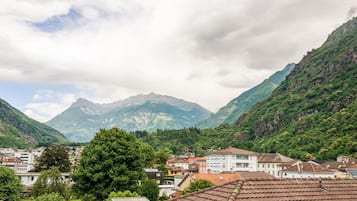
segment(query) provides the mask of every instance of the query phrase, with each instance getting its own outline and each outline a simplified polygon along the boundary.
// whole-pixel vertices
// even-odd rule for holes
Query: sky
[[[96,0],[0,0],[0,97],[31,117],[42,122],[47,121],[67,108],[80,97],[99,103],[108,103],[135,95],[153,92],[195,102],[214,112],[245,91],[261,82],[270,75],[292,62],[298,63],[309,50],[319,47],[332,31],[352,17],[357,15],[357,0],[169,0]]]

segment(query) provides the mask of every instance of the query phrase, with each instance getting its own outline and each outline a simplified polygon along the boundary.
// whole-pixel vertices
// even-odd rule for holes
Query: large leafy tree
[[[60,194],[56,193],[51,193],[49,194],[45,194],[38,197],[33,200],[35,201],[65,201],[65,200]]]
[[[151,201],[157,201],[159,196],[159,189],[158,185],[154,179],[144,179],[140,187],[141,195],[146,197]]]
[[[6,167],[1,167],[0,165],[0,200],[13,201],[19,201],[20,199],[20,195],[22,186],[19,179],[11,169]]]
[[[54,166],[58,167],[61,172],[69,172],[71,169],[71,165],[68,157],[68,153],[65,147],[64,147],[60,145],[53,144],[45,149],[43,153],[41,155],[36,166],[35,167],[35,171],[39,172],[40,171],[49,169]]]
[[[31,195],[35,197],[37,197],[41,195],[52,193],[57,193],[64,197],[68,197],[67,192],[68,192],[67,185],[60,172],[58,167],[52,167],[48,170],[44,170],[41,174],[40,176],[35,183],[31,191]]]
[[[91,141],[83,150],[79,166],[74,171],[72,176],[74,183],[73,187],[74,191],[80,194],[85,194],[94,197],[98,200],[102,200],[108,197],[110,192],[125,191],[125,190],[136,191],[138,188],[139,181],[143,179],[144,173],[143,169],[145,164],[143,155],[139,153],[141,144],[133,134],[129,134],[122,130],[115,128],[109,130],[101,129]]]

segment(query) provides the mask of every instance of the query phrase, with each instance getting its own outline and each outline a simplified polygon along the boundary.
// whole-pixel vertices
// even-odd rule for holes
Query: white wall
[[[255,155],[246,155],[248,156],[240,155],[229,155],[225,155],[213,154],[215,155],[210,155],[206,156],[206,169],[211,171],[211,173],[220,173],[224,171],[257,171],[257,156]]]
[[[333,172],[331,173],[321,173],[303,172],[289,172],[283,171],[282,174],[282,178],[334,178],[334,176],[335,176]]]

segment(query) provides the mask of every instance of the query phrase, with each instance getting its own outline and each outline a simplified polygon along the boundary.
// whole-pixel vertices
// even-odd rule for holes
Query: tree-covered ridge
[[[197,126],[201,128],[213,128],[223,123],[227,123],[231,124],[235,122],[241,115],[249,110],[253,106],[258,102],[269,96],[273,90],[277,88],[278,86],[286,77],[292,70],[294,68],[295,64],[292,63],[287,65],[282,71],[278,71],[258,85],[244,92],[236,98],[232,100],[225,106],[219,109],[217,113],[213,114],[208,118],[198,123]]]
[[[13,107],[4,100],[0,99],[0,147],[18,147],[22,148],[24,147],[55,143],[62,143],[69,142],[61,133],[54,129],[46,125],[36,121],[28,117],[24,114],[18,110]]]
[[[161,130],[145,135],[141,132],[136,133],[141,139],[157,148],[162,148],[166,147],[176,154],[181,154],[187,151],[192,151],[200,155],[212,149],[233,146],[261,152],[273,152],[277,151],[285,155],[299,159],[314,159],[335,160],[338,155],[348,155],[357,157],[357,55],[357,18],[356,17],[333,32],[322,46],[309,52],[295,68],[287,78],[271,95],[251,108],[250,112],[245,113],[232,125],[225,124],[213,129],[198,129],[194,128],[179,130]]]
[[[271,96],[253,107],[250,111],[236,121],[242,136],[253,139],[252,143],[240,142],[236,145],[245,146],[250,145],[254,150],[263,151],[279,151],[292,157],[303,158],[316,157],[320,159],[331,159],[341,154],[351,155],[357,152],[357,128],[356,119],[357,109],[356,105],[357,89],[357,17],[340,27],[329,36],[327,41],[319,48],[313,50],[306,55],[282,84],[273,92]]]

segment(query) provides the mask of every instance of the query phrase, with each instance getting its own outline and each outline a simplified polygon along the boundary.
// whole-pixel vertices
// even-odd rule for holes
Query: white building
[[[275,177],[281,177],[280,172],[281,174],[282,168],[282,164],[291,161],[293,161],[294,160],[290,158],[285,156],[278,153],[262,153],[264,154],[259,154],[258,159],[258,171],[267,173]]]
[[[224,149],[211,152],[206,155],[206,166],[207,172],[216,173],[218,173],[230,171],[257,171],[257,169],[258,153],[241,149],[235,148],[228,148]]]
[[[24,186],[30,186],[34,185],[34,184],[37,180],[41,174],[40,172],[28,172],[24,173],[16,173],[16,176],[18,176],[21,182]],[[70,182],[70,181],[69,177],[70,173],[61,173],[62,177],[66,182]]]
[[[324,168],[320,165],[319,164],[312,161],[306,162],[298,161],[290,166],[284,166],[281,175],[282,178],[335,178],[335,172],[329,169]]]

